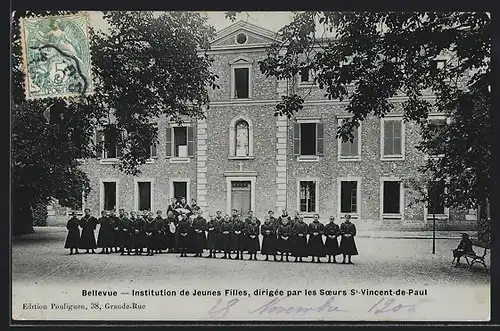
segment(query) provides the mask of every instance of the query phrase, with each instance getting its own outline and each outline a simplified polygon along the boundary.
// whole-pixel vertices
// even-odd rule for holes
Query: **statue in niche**
[[[248,156],[249,154],[249,130],[248,123],[245,121],[241,121],[237,123],[236,128],[236,156]]]

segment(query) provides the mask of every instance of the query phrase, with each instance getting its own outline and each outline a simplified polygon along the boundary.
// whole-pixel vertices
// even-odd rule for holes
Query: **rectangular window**
[[[174,127],[174,156],[177,157],[186,157],[188,156],[187,145],[187,127]]]
[[[251,208],[251,181],[231,181],[231,209],[235,209],[244,216],[244,215],[248,215]]]
[[[353,135],[353,139],[354,140],[345,142],[340,138],[339,137],[340,145],[340,159],[356,159],[360,157],[359,142],[360,144],[359,137],[359,127],[354,129],[352,133]],[[338,125],[341,126],[343,122],[344,121],[340,120],[339,121]]]
[[[116,205],[116,199],[117,201],[116,192],[116,182],[103,182],[104,204],[104,210],[115,210],[117,206]]]
[[[383,181],[383,214],[401,214],[401,181]]]
[[[249,68],[235,68],[234,71],[234,84],[235,98],[249,98]]]
[[[151,182],[139,182],[137,183],[138,187],[138,209],[139,211],[146,210],[150,211],[151,209]]]
[[[105,158],[116,158],[117,156],[117,132],[114,126],[111,125],[110,124],[104,132],[104,142]]]
[[[300,155],[316,155],[316,123],[300,123]]]
[[[430,155],[435,157],[436,156],[443,155],[445,151],[445,136],[443,133],[445,129],[446,123],[446,119],[442,118],[432,118],[428,120],[428,125],[430,136],[428,138],[435,142],[429,152]]]
[[[433,214],[443,215],[445,212],[444,196],[445,192],[445,181],[439,181],[434,183],[430,183],[428,188],[428,197],[429,199],[427,209],[428,207],[428,213],[430,217]]]
[[[383,157],[402,157],[403,153],[403,148],[402,144],[403,140],[403,124],[401,119],[383,119]]]
[[[356,181],[342,181],[341,184],[341,213],[356,213],[358,204],[357,198],[358,182]]]
[[[300,205],[300,212],[316,212],[316,181],[300,181],[300,197],[299,201]]]
[[[310,70],[307,68],[302,68],[301,71],[301,82],[309,82],[310,78]]]
[[[183,197],[187,199],[187,182],[183,181],[175,181],[177,182],[173,182],[173,197],[177,198],[178,201],[181,201],[182,196]]]

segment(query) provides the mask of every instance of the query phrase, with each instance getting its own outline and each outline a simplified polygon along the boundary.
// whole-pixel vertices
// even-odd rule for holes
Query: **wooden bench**
[[[483,265],[486,271],[488,271],[488,268],[485,262],[485,258],[488,250],[490,249],[490,245],[487,243],[480,241],[476,239],[471,239],[473,246],[481,248],[483,250],[482,254],[474,253],[467,253],[463,255],[466,261],[469,266],[469,269],[473,269],[472,268],[475,263],[479,263]]]

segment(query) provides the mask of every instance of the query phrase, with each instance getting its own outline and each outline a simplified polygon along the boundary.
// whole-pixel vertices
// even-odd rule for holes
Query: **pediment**
[[[230,46],[239,47],[263,45],[269,45],[277,40],[277,34],[274,32],[255,25],[244,21],[240,21],[218,32],[216,38],[211,42],[211,46],[216,48],[219,47],[228,47]],[[238,36],[244,35],[246,40],[242,43]]]

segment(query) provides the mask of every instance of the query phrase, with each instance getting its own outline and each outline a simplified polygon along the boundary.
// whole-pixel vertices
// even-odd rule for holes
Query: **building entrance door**
[[[235,209],[244,216],[248,215],[251,208],[251,181],[231,181],[231,209]]]

